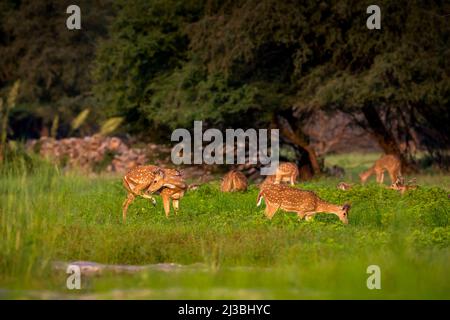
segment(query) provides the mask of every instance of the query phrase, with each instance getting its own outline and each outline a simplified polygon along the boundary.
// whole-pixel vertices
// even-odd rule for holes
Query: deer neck
[[[316,212],[327,213],[335,214],[339,216],[339,215],[342,210],[342,206],[335,205],[322,200],[318,202],[316,208]]]

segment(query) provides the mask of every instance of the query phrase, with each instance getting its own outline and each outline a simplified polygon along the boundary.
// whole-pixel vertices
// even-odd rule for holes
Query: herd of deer
[[[259,186],[260,190],[257,200],[258,207],[264,199],[266,205],[265,214],[270,220],[278,209],[297,213],[299,218],[309,220],[317,213],[324,213],[335,214],[344,224],[348,224],[348,213],[350,208],[350,204],[338,205],[327,202],[318,197],[314,192],[303,190],[293,187],[297,179],[299,172],[298,168],[294,163],[284,162],[278,166],[275,175],[267,177]],[[153,165],[147,165],[134,167],[123,178],[123,183],[129,194],[123,204],[123,219],[125,223],[128,206],[138,196],[151,200],[154,206],[156,201],[153,195],[160,194],[162,199],[165,213],[169,217],[171,200],[175,213],[179,210],[179,202],[189,188],[182,176],[180,170],[163,168]],[[372,167],[360,174],[361,183],[365,183],[370,176],[375,174],[377,183],[383,184],[385,170],[389,175],[392,183],[389,189],[399,190],[402,194],[408,190],[417,188],[417,185],[405,184],[401,174],[401,164],[398,158],[392,155],[384,155],[374,163]],[[222,192],[246,191],[248,186],[247,177],[240,171],[232,170],[223,177],[221,187]],[[350,190],[353,186],[342,181],[336,188],[343,190]],[[282,183],[287,181],[291,186]]]

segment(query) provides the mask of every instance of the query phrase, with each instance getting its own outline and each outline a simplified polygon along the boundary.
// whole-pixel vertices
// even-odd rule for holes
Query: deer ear
[[[351,205],[347,203],[343,205],[342,210],[345,210],[347,213],[351,207]]]
[[[165,175],[163,170],[159,168],[155,171],[155,174],[161,176],[163,179]]]

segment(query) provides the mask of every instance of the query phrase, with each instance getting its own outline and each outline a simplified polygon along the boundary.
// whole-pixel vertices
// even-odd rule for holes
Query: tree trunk
[[[272,122],[272,127],[280,129],[280,137],[290,144],[294,146],[300,159],[299,167],[300,175],[301,180],[307,180],[311,178],[315,174],[320,174],[321,170],[316,154],[313,148],[306,142],[298,128],[295,133],[291,125],[287,119],[281,116],[274,115]]]
[[[400,159],[402,166],[402,172],[408,172],[415,171],[414,167],[407,159],[403,153],[402,153],[396,140],[392,133],[388,130],[382,121],[378,113],[372,105],[368,105],[363,107],[362,111],[366,121],[369,126],[371,134],[385,153],[386,154],[391,154],[396,156]]]

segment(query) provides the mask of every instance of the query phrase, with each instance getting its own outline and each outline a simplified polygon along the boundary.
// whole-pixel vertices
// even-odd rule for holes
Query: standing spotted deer
[[[276,171],[275,175],[275,179],[274,184],[278,184],[282,182],[288,182],[292,185],[294,185],[296,181],[299,174],[299,171],[297,165],[293,163],[289,162],[283,162],[281,163],[280,163]]]
[[[370,176],[374,174],[376,175],[376,179],[377,183],[382,184],[384,179],[384,171],[387,171],[391,179],[391,183],[396,183],[397,179],[401,177],[401,162],[396,156],[392,155],[384,155],[374,163],[374,165],[366,171],[361,173],[359,176],[362,183],[365,183]]]
[[[164,187],[166,187],[170,189],[181,188],[185,187],[184,180],[183,182],[179,170],[169,169],[161,169],[160,167],[152,165],[146,165],[144,166],[137,166],[130,170],[123,178],[123,184],[129,193],[123,204],[123,220],[125,223],[128,207],[133,202],[136,197],[141,196],[152,201],[153,205],[155,205],[156,201],[154,197],[150,195],[152,193]],[[159,188],[155,189],[150,187],[155,185],[158,183]],[[170,180],[167,184],[161,183],[166,181]],[[164,195],[168,194],[171,192],[165,191]],[[163,176],[166,180],[162,180]],[[165,196],[162,195],[164,201]],[[166,208],[165,203],[163,208]]]
[[[258,195],[257,206],[261,204],[262,199],[264,199],[266,204],[265,214],[270,220],[279,209],[297,213],[300,219],[310,220],[316,213],[328,213],[337,215],[340,220],[345,224],[348,224],[348,212],[350,208],[350,204],[338,205],[332,204],[325,201],[318,197],[314,192],[302,190],[288,186],[276,184],[273,184],[263,188]]]
[[[246,191],[248,186],[248,182],[246,177],[242,172],[234,170],[232,170],[226,174],[223,179],[221,185],[221,192],[225,192]]]
[[[170,202],[172,199],[172,203],[175,213],[177,213],[179,209],[179,201],[184,195],[188,187],[183,178],[178,170],[174,169],[164,169],[156,173],[153,181],[148,188],[148,192],[153,193],[159,191],[162,198],[164,210],[167,218],[169,216],[170,210]]]

